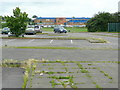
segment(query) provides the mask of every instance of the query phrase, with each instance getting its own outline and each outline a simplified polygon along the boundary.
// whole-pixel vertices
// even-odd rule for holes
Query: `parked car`
[[[54,33],[67,33],[67,30],[63,27],[54,27]]]
[[[8,32],[8,37],[16,37],[16,35],[11,32]],[[23,34],[21,35],[20,36],[20,37],[24,37],[24,34]]]
[[[41,27],[39,26],[35,26],[34,29],[36,32],[37,33],[42,33]]]
[[[5,26],[2,30],[1,34],[8,34],[10,32],[10,28],[6,27]]]
[[[42,33],[42,30],[38,29],[40,28],[35,28],[33,29],[37,32],[35,33]]]
[[[36,34],[36,30],[35,32],[34,28],[27,28],[25,32],[26,36],[28,34],[34,34],[32,35]]]

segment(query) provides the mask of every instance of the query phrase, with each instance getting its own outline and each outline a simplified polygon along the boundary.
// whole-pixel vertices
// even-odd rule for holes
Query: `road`
[[[6,59],[23,60],[30,59],[32,58],[40,60],[43,58],[46,60],[59,60],[78,61],[118,61],[118,39],[117,37],[101,36],[97,35],[98,33],[94,33],[96,35],[93,35],[93,33],[67,33],[67,37],[71,36],[72,37],[89,37],[102,38],[110,42],[111,43],[91,43],[85,40],[62,40],[44,39],[3,39],[2,42],[2,46],[4,47],[6,44],[8,47],[10,46],[17,47],[21,46],[30,47],[34,46],[35,47],[47,47],[45,46],[54,47],[77,47],[82,48],[82,50],[80,49],[42,49],[33,49],[13,48],[2,48],[2,60]],[[109,88],[108,87],[112,86],[116,88],[118,83],[118,79],[117,74],[118,76],[117,68],[118,68],[117,64],[107,64],[107,67],[106,64],[98,64],[95,66],[109,73],[109,75],[113,76],[114,80],[113,78],[112,85],[111,83],[107,84],[104,85],[103,82],[105,83],[107,82],[111,82],[110,80],[106,79],[103,81],[99,82],[98,78],[105,78],[102,76],[97,76],[96,79],[92,78],[103,87]],[[79,84],[78,87],[86,87],[86,86],[94,88],[95,87],[88,83],[90,82],[92,83],[93,82],[89,81],[90,79],[85,79],[79,78],[80,80],[74,80],[77,82],[81,80],[85,80],[86,80],[85,84],[81,86]],[[43,80],[36,80],[39,78],[36,78],[37,73],[32,81],[35,83],[33,83],[33,87],[37,88],[36,87],[40,88],[38,84],[36,85],[36,81],[40,83],[39,81],[45,81],[45,84],[48,79],[44,78]],[[54,36],[38,35],[33,35],[33,37],[36,37],[49,38]],[[101,75],[97,70],[95,70],[91,71],[96,73],[89,73],[95,77],[97,73]],[[76,73],[77,74],[73,74],[77,77],[80,75]],[[106,36],[106,33],[99,33],[99,34],[105,34]],[[45,85],[42,85],[42,87],[45,87]],[[92,49],[93,47],[94,49],[94,50]],[[109,34],[112,35],[114,34]],[[85,65],[87,64],[82,64]],[[89,82],[87,83],[88,80]],[[55,37],[57,37],[56,35]],[[83,73],[82,75],[84,75]],[[112,69],[109,69],[110,68]]]

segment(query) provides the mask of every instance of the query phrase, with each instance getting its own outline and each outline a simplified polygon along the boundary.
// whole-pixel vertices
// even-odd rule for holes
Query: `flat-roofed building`
[[[85,25],[88,20],[92,18],[78,17],[73,17],[75,18],[71,17],[39,17],[35,19],[34,22],[35,23],[39,25],[41,24],[44,25]]]

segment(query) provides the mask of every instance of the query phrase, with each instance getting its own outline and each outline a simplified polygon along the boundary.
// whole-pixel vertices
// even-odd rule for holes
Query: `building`
[[[85,25],[85,23],[91,18],[79,17],[39,17],[35,19],[34,22],[35,23],[38,25]]]

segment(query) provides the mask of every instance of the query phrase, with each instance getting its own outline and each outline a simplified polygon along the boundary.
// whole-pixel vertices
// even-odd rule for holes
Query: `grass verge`
[[[13,48],[22,49],[20,48],[25,49],[62,49],[71,50],[75,49],[82,50],[118,50],[120,49],[108,48],[110,47],[97,48],[92,48],[82,47],[84,48],[76,47],[60,47],[46,46],[45,47],[43,46],[39,47],[35,46],[17,46],[19,47],[15,46],[4,46],[0,48]]]
[[[97,34],[92,34],[94,35],[101,36],[112,37],[120,38],[119,34],[117,35],[109,35]]]
[[[76,47],[15,47],[13,48],[17,48],[30,49],[80,49]]]
[[[65,27],[65,29],[70,30],[71,33],[75,33],[84,32],[88,32],[88,31],[86,27]],[[46,28],[42,28],[42,31],[48,31],[53,32],[54,28],[48,27]]]

